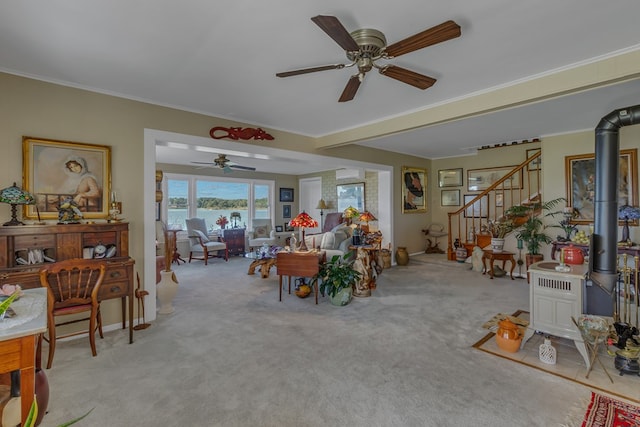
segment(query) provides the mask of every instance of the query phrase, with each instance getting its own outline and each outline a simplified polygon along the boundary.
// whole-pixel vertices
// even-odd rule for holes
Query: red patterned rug
[[[588,408],[583,422],[581,427],[635,427],[640,426],[640,407],[592,392],[591,401]]]

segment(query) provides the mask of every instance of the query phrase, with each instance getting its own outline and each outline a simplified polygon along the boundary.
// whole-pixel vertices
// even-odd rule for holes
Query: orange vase
[[[567,264],[579,265],[584,263],[584,255],[581,249],[574,246],[570,244],[569,246],[562,249],[564,253],[564,262]]]
[[[509,319],[504,319],[498,323],[498,329],[496,333],[496,342],[498,346],[505,351],[514,353],[518,351],[523,338],[518,326]]]

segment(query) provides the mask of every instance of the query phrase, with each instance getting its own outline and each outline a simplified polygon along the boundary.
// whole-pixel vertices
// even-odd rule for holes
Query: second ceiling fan
[[[376,29],[359,29],[349,33],[336,17],[319,15],[310,19],[315,23],[338,44],[345,50],[347,58],[352,62],[348,64],[336,64],[295,70],[277,73],[276,77],[286,77],[315,72],[357,66],[358,72],[350,78],[340,97],[338,102],[345,102],[353,99],[367,72],[375,67],[381,74],[423,90],[429,88],[436,82],[435,78],[429,77],[401,67],[389,64],[379,65],[376,61],[382,59],[386,60],[461,36],[460,26],[454,22],[450,20],[421,32],[388,46],[384,34]]]

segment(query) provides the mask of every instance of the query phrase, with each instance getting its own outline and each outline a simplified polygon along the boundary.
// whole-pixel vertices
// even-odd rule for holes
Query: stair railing
[[[456,260],[456,255],[454,245],[454,241],[467,248],[468,255],[475,244],[484,247],[490,240],[490,235],[486,232],[487,224],[490,219],[494,221],[503,216],[508,209],[513,206],[541,201],[541,173],[539,162],[535,162],[541,155],[541,151],[538,151],[469,201],[456,211],[448,213],[448,239],[447,256],[449,260]]]

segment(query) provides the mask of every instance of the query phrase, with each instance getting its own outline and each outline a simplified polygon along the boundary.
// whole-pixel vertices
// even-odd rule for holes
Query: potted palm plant
[[[563,198],[557,198],[542,204],[538,203],[529,206],[529,216],[522,226],[516,232],[516,238],[521,239],[527,248],[528,252],[526,255],[526,266],[528,270],[530,265],[543,259],[543,256],[540,251],[542,245],[551,243],[552,239],[545,231],[548,226],[544,224],[542,218],[555,215],[559,212],[548,212],[542,217],[536,214],[536,212],[549,211],[561,202],[566,200]]]
[[[353,264],[355,260],[350,251],[342,256],[336,254],[329,260],[321,263],[318,273],[312,278],[312,284],[320,280],[319,290],[322,295],[328,294],[331,304],[338,306],[348,305],[352,297],[353,287],[361,277],[361,273],[353,268]]]

